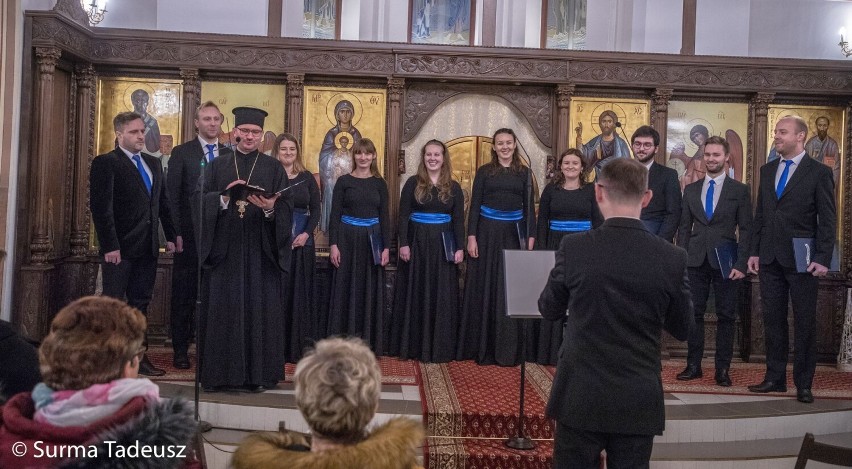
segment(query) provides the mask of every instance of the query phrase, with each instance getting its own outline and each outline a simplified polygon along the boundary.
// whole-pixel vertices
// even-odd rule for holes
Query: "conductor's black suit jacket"
[[[198,215],[193,211],[197,209],[198,202],[192,194],[197,194],[202,161],[206,159],[206,151],[197,137],[173,148],[169,163],[169,170],[166,184],[172,218],[177,234],[183,237],[184,245],[194,246],[195,234],[193,221]],[[228,154],[232,151],[223,145],[218,145],[219,157]]]
[[[759,256],[760,264],[770,264],[776,259],[782,267],[795,269],[795,260],[792,242],[793,237],[815,238],[815,251],[812,256],[811,260],[826,267],[830,266],[836,234],[836,216],[833,175],[831,169],[805,154],[798,167],[790,178],[779,200],[775,193],[775,176],[781,159],[779,158],[762,166],[760,170],[760,183],[754,217],[754,234],[752,240],[751,256]]]
[[[737,260],[733,268],[745,274],[747,270],[747,259],[749,255],[752,220],[752,211],[749,186],[726,176],[722,185],[718,202],[709,221],[706,216],[704,202],[701,196],[704,179],[696,181],[686,186],[684,190],[677,245],[688,251],[688,267],[700,267],[706,258],[714,269],[721,268],[714,249],[726,241],[738,242]],[[739,239],[737,235],[737,228],[739,232]]]
[[[547,408],[547,416],[567,426],[593,432],[651,435],[663,433],[665,419],[660,359],[661,333],[664,328],[679,340],[686,340],[693,317],[693,310],[687,281],[686,252],[647,231],[640,220],[628,218],[609,218],[601,227],[587,232],[565,236],[556,255],[556,262],[538,302],[540,312],[547,319],[554,320],[563,317],[568,309],[564,339]]]
[[[141,156],[152,172],[152,187],[149,195],[144,182],[136,166],[123,152],[119,147],[111,152],[97,157],[92,162],[90,174],[90,208],[99,243],[101,255],[120,249],[122,258],[139,258],[147,256],[157,257],[159,249],[158,224],[161,220],[166,240],[174,241],[176,237],[165,190],[162,165],[156,157],[142,152]]]

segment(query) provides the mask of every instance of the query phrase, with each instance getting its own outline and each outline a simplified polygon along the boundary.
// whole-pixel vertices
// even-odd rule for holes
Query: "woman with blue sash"
[[[539,221],[537,235],[535,239],[535,248],[542,250],[557,250],[562,239],[565,235],[589,230],[600,225],[603,221],[595,199],[594,183],[587,183],[588,162],[578,149],[571,148],[562,153],[556,165],[558,171],[543,191],[539,206]],[[561,344],[564,319],[556,321],[540,319],[537,341],[537,363],[552,365],[557,364],[559,348]]]
[[[533,207],[533,194],[529,169],[522,164],[515,134],[511,129],[502,128],[496,131],[493,137],[492,160],[477,170],[474,180],[469,211],[467,250],[469,255],[457,353],[457,359],[465,360],[472,359],[481,364],[518,365],[524,358],[534,358],[534,353],[521,350],[522,330],[519,320],[506,317],[506,303],[503,273],[503,249],[530,249],[534,241],[532,236],[527,237],[527,228],[530,234],[535,234],[535,217]]]
[[[376,161],[376,147],[370,139],[362,138],[352,146],[353,168],[351,173],[340,177],[334,186],[329,227],[330,261],[335,268],[332,273],[326,335],[344,335],[361,337],[370,345],[376,355],[387,354],[387,327],[383,315],[384,267],[389,261],[390,232],[387,184],[379,173]]]
[[[291,189],[284,193],[294,202],[291,242],[292,251],[289,272],[285,277],[284,297],[285,333],[288,339],[285,345],[285,357],[287,362],[294,363],[301,358],[303,350],[324,336],[325,330],[317,331],[316,326],[318,320],[313,295],[315,268],[315,253],[313,233],[320,219],[320,194],[318,185],[313,175],[304,166],[299,143],[293,135],[284,133],[277,137],[273,148],[277,149],[277,156],[286,171]]]
[[[423,147],[416,175],[408,179],[402,189],[399,214],[399,260],[395,290],[394,314],[392,318],[391,355],[427,362],[447,362],[455,358],[455,348],[457,343],[459,290],[457,265],[463,261],[464,223],[464,196],[459,184],[452,180],[452,170],[446,146],[438,140],[430,140]]]

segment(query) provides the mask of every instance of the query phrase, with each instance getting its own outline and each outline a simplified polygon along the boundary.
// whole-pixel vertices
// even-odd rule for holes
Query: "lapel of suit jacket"
[[[777,201],[776,195],[775,176],[781,159],[780,157],[764,165],[761,169],[760,191],[761,190],[768,192],[763,196],[769,198],[773,201]]]
[[[810,172],[815,161],[806,153],[800,162],[798,167],[794,172],[787,182],[781,195],[781,199],[800,181],[806,177],[807,173]]]
[[[709,224],[710,220],[707,219],[706,215],[704,202],[701,197],[701,192],[703,188],[704,179],[700,179],[700,184],[691,184],[686,186],[685,191],[688,190],[694,193],[684,194],[690,204],[692,204],[692,210],[703,223]]]
[[[133,176],[131,176],[145,193],[148,193],[147,189],[138,168],[133,160],[128,157],[120,147],[116,147],[114,151],[118,158],[120,163],[118,164],[126,166],[124,167],[132,172]],[[139,152],[143,159],[145,159],[145,153]],[[152,175],[154,172],[149,163],[149,166],[152,170]],[[152,191],[154,182],[152,179]],[[147,159],[145,163],[148,163]]]
[[[726,201],[727,194],[729,194],[732,189],[729,187],[733,184],[729,184],[734,180],[726,174],[724,179],[720,190],[719,197],[718,201],[714,210],[714,219],[716,219],[716,214],[722,210],[727,208],[728,204]]]

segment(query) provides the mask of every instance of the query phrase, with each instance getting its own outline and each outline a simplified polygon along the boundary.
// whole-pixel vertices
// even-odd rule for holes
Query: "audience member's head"
[[[81,390],[100,383],[106,383],[121,378],[135,378],[137,374],[146,324],[145,318],[140,311],[119,300],[107,297],[90,296],[76,300],[62,309],[52,321],[49,334],[44,340],[39,350],[39,356],[44,384],[55,390]]]
[[[364,437],[366,427],[373,417],[378,407],[381,385],[381,373],[375,355],[362,340],[355,338],[331,338],[318,341],[313,349],[297,363],[295,375],[295,395],[297,405],[314,434],[339,443],[356,442]]]
[[[18,393],[31,391],[35,385],[41,382],[39,368],[37,348],[20,334],[16,326],[0,319],[0,406],[8,398]]]

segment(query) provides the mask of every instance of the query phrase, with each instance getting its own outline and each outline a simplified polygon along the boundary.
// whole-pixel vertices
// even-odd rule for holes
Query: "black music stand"
[[[506,302],[506,313],[509,318],[515,318],[521,320],[522,329],[521,340],[521,353],[525,355],[526,319],[542,318],[537,305],[540,293],[547,281],[550,272],[555,264],[555,251],[503,250],[503,257],[504,275]],[[520,367],[520,386],[518,431],[517,436],[511,437],[504,442],[506,446],[514,449],[527,450],[536,448],[534,442],[524,434],[525,367],[526,359],[523,355]],[[510,270],[507,266],[512,266]]]

